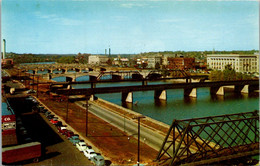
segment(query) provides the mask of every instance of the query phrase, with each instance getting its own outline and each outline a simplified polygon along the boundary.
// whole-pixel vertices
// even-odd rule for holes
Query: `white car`
[[[88,149],[84,151],[83,150],[84,155],[89,159],[90,159],[95,156],[97,156],[97,155],[93,149]]]
[[[79,151],[82,151],[80,152],[87,150],[87,146],[85,142],[79,142],[76,144],[76,148],[77,147]]]

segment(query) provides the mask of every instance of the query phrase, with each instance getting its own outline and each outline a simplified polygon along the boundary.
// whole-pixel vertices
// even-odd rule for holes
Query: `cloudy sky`
[[[100,54],[110,47],[113,54],[134,53],[157,51],[174,51],[178,50],[189,51],[220,50],[244,50],[259,49],[259,1],[203,1],[143,0],[2,0],[1,22],[2,34],[2,39],[6,39],[7,43],[7,52],[26,53],[56,53],[64,54],[71,53],[76,54],[80,52],[85,53]]]

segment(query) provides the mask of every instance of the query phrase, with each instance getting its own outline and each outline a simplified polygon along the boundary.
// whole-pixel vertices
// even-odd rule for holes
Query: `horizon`
[[[172,53],[179,52],[187,52],[185,53],[190,52],[213,52],[213,50],[196,51],[188,51],[178,50],[176,51],[164,51],[152,52],[148,52],[132,53],[126,53],[110,54],[111,55],[138,55],[148,53],[161,53],[168,52]],[[10,52],[6,52],[6,54],[14,53],[15,54],[26,54],[43,55],[78,55],[79,53],[22,53]],[[259,50],[255,50],[253,49],[251,50],[229,50],[231,51],[223,50],[214,50],[214,52],[230,52],[235,51],[233,52],[239,51],[237,52],[241,51],[243,52],[244,51],[255,51],[255,53],[259,53]],[[105,55],[110,56],[107,54],[102,53],[98,54],[86,53],[82,52],[84,53],[80,53],[81,54],[99,55]],[[230,54],[234,54],[233,53],[230,53]],[[2,51],[1,54],[3,53]],[[238,53],[234,53],[235,54],[236,54]]]
[[[111,49],[111,54],[137,54],[150,52],[181,51],[190,52],[194,51],[199,52],[218,50],[225,51],[239,51],[259,50],[259,1],[253,1],[173,1],[175,2],[163,0],[161,1],[148,0],[136,1],[128,0],[126,1],[114,0],[103,1],[99,0],[40,0],[36,1],[30,0],[23,1],[15,0],[2,0],[2,18],[1,22],[2,30],[2,40],[6,39],[6,52],[13,52],[19,54],[76,54],[80,53],[101,54],[105,54],[105,50]]]

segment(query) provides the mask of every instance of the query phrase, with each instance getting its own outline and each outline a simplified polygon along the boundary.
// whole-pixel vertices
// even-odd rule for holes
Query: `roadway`
[[[121,114],[121,115],[110,110],[107,110],[97,105],[90,102],[90,104],[87,110],[100,118],[101,118],[109,123],[114,126],[125,132],[129,135],[129,138],[132,137],[138,138],[137,132],[138,128],[137,120],[131,119]],[[141,125],[140,128],[140,141],[141,141],[156,150],[159,151],[161,147],[167,133],[165,133],[165,135],[160,134],[159,132],[154,129],[149,128]],[[85,109],[87,109],[81,105],[85,105],[85,101],[80,101],[76,102],[79,106]],[[168,152],[172,153],[172,149],[171,148]],[[141,119],[141,123],[142,125],[142,121]]]

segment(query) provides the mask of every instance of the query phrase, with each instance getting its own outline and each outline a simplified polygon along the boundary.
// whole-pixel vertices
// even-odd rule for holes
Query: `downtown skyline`
[[[3,0],[1,8],[1,38],[7,41],[6,51],[18,53],[53,54],[74,54],[81,53],[104,54],[106,49],[111,48],[111,54],[134,54],[143,52],[172,51],[197,51],[224,50],[228,51],[235,50],[259,50],[259,1],[166,1],[162,0],[124,1],[116,0],[112,1],[96,0],[27,0],[23,1],[17,0]]]

